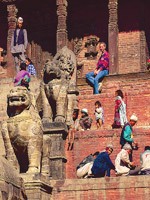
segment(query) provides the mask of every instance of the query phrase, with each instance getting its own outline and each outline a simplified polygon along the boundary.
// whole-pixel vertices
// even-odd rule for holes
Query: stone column
[[[13,57],[10,51],[11,40],[13,33],[13,32],[16,27],[16,23],[17,19],[16,16],[18,11],[15,5],[13,4],[14,5],[9,5],[7,6],[8,16],[8,29],[7,44],[7,73],[8,77],[14,77],[14,76],[16,72],[15,68],[14,61]]]
[[[43,147],[42,166],[42,174],[46,176],[50,177],[53,179],[63,179],[66,177],[65,166],[66,161],[67,161],[65,157],[65,141],[67,136],[67,132],[68,132],[67,126],[65,123],[59,122],[45,123],[44,121],[43,126]]]
[[[66,21],[67,15],[67,4],[68,6],[67,0],[57,0],[57,12],[58,18],[57,33],[57,51],[58,51],[63,47],[67,45],[67,39],[68,37],[67,32],[66,28],[67,29]]]
[[[108,9],[109,7],[109,17],[108,34],[109,49],[110,59],[110,74],[117,74],[118,72],[118,17],[117,12],[118,4],[118,0],[109,0]]]

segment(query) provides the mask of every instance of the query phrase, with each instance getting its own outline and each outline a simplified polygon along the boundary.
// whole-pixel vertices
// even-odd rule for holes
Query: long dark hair
[[[121,97],[123,100],[124,97],[123,92],[120,90],[116,90],[117,95]]]
[[[95,104],[95,105],[99,105],[97,106],[101,107],[101,105],[100,101],[96,101]]]
[[[33,63],[30,58],[27,57],[26,60],[29,60],[27,61],[31,63],[29,64],[33,64]]]

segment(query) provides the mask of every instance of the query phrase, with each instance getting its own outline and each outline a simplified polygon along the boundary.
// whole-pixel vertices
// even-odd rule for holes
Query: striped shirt
[[[97,69],[105,70],[109,70],[109,55],[107,51],[104,51],[106,52],[102,54],[99,59],[97,64],[97,68],[95,69],[99,70]]]

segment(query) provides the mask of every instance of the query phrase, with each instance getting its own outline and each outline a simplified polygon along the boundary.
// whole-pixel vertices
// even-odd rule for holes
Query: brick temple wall
[[[131,32],[120,32],[118,36],[118,58],[119,74],[133,73],[136,72],[145,71],[146,69],[147,50],[146,38],[145,35],[144,31],[133,31]]]
[[[150,87],[150,79],[149,72],[144,72],[146,73],[129,74],[123,75],[110,75],[104,79],[102,87],[102,91],[100,95],[92,95],[93,93],[93,88],[86,83],[85,79],[78,79],[78,86],[79,92],[80,94],[78,98],[79,104],[79,109],[86,108],[88,108],[89,112],[89,114],[92,118],[95,123],[94,111],[94,105],[95,101],[99,100],[101,102],[104,109],[104,116],[105,120],[104,127],[106,128],[110,128],[113,122],[114,113],[115,93],[116,89],[121,89],[124,95],[124,100],[127,106],[127,117],[129,118],[132,113],[136,113],[139,118],[138,126],[149,126],[150,124],[149,120],[150,106],[150,93],[149,95]],[[93,125],[93,129],[95,128],[95,124],[94,122]]]
[[[113,164],[115,160],[115,159],[121,148],[120,147],[120,139],[121,129],[117,129],[111,130],[113,129],[106,129],[108,130],[101,128],[103,129],[98,130],[82,131],[76,132],[74,146],[72,151],[68,151],[67,148],[67,140],[66,143],[66,156],[67,160],[66,169],[66,178],[70,179],[74,179],[77,178],[76,173],[76,168],[79,163],[88,155],[97,151],[101,151],[105,149],[106,145],[111,144],[113,145],[114,149],[114,150],[110,157],[111,157]],[[143,151],[145,146],[150,145],[150,135],[149,128],[138,128],[137,124],[133,129],[134,139],[139,145],[139,149],[133,151],[133,161],[134,161],[136,165],[140,165],[140,155]],[[115,171],[111,171],[111,176],[114,177],[116,176],[114,172]]]
[[[146,61],[148,57],[148,51],[145,34],[144,31],[133,31],[129,32],[120,32],[118,35],[118,64],[119,68],[117,73],[120,74],[133,73],[146,71]],[[85,56],[86,51],[87,53],[87,47],[86,49],[85,44],[87,41],[87,37],[83,37],[82,44],[80,48],[80,51],[77,56],[77,60],[80,64],[82,61],[83,65],[79,72],[79,78],[84,78],[86,73],[95,69],[97,61],[98,61],[100,54],[98,47],[98,44],[96,49],[98,53],[97,57],[94,59],[88,60]],[[100,41],[102,42],[101,39],[100,37]],[[97,38],[96,35],[95,38]]]

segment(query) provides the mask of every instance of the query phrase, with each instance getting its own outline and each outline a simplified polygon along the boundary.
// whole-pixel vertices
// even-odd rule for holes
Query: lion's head
[[[19,114],[24,110],[29,109],[29,108],[31,104],[30,92],[24,87],[20,86],[16,87],[14,87],[14,88],[10,90],[10,92],[7,96],[7,106],[8,116],[13,116]]]

